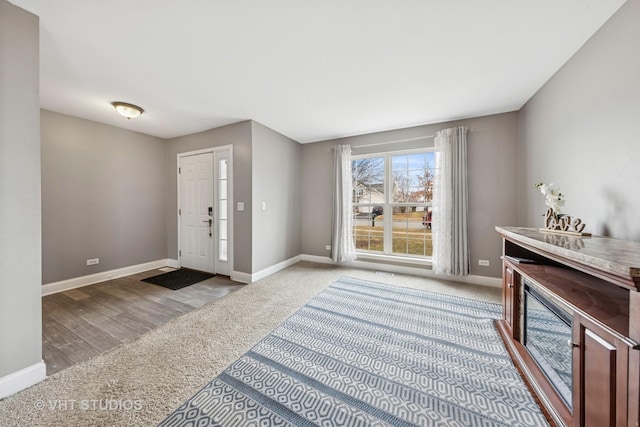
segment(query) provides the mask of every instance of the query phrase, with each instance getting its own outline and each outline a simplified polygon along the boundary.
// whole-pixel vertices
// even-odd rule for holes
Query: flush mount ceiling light
[[[145,111],[140,107],[129,103],[121,102],[112,102],[113,107],[115,108],[117,112],[128,119],[136,118],[141,115]]]

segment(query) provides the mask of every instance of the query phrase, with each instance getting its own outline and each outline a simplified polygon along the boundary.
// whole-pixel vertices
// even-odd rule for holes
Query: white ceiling
[[[43,108],[165,138],[176,137],[251,118],[302,143],[326,139],[517,110],[573,55],[622,4],[625,0],[405,0],[393,1],[371,0],[225,0],[9,0],[40,16],[41,104]],[[140,118],[128,121],[117,114],[110,104],[113,100],[138,104],[146,110]]]

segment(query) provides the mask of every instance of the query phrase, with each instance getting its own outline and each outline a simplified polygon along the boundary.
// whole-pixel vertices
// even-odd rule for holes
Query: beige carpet
[[[41,383],[15,395],[0,401],[0,426],[145,426],[157,424],[289,316],[340,276],[346,276],[495,302],[500,302],[500,291],[496,288],[469,285],[405,275],[383,276],[368,271],[301,262],[269,277],[244,287],[197,310],[179,317],[131,342],[53,375]]]

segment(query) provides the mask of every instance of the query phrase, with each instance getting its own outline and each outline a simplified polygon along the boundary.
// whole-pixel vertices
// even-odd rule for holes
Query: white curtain
[[[355,260],[356,256],[353,236],[352,197],[352,180],[351,149],[350,145],[339,145],[334,147],[334,184],[333,201],[331,259],[335,262],[347,262]]]
[[[434,139],[435,155],[435,169],[432,222],[433,254],[432,259],[435,274],[454,275],[469,275],[468,220],[467,158],[466,127],[457,127],[438,131]]]

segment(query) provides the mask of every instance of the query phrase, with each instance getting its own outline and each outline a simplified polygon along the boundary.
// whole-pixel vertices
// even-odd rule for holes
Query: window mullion
[[[384,238],[384,254],[392,254],[392,241],[393,233],[392,235],[393,219],[393,209],[391,205],[392,185],[391,160],[391,156],[388,152],[385,157],[385,193]]]

